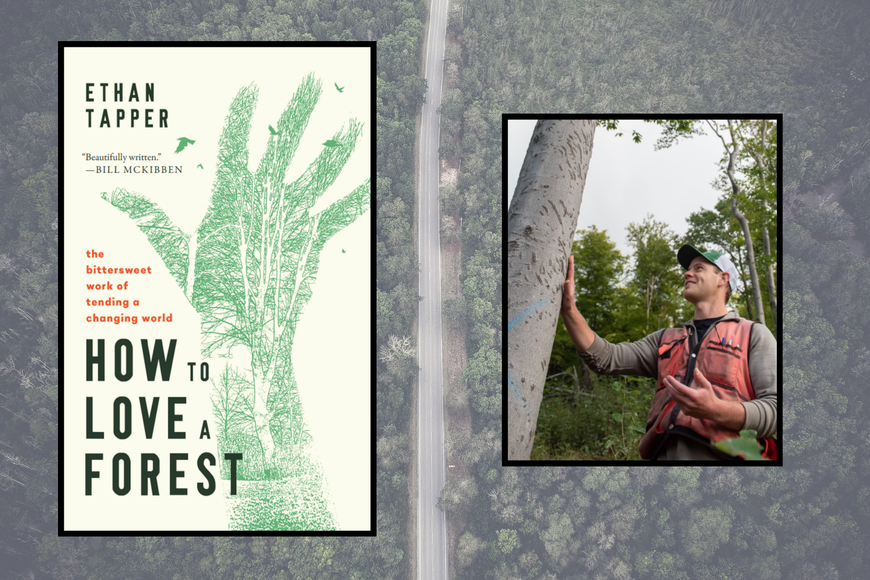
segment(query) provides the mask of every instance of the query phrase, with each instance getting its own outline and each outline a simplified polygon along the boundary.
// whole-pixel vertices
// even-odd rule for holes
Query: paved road
[[[447,0],[431,0],[425,71],[428,87],[426,102],[423,106],[419,148],[419,221],[418,228],[420,265],[419,294],[424,298],[419,304],[418,346],[421,371],[419,383],[418,406],[418,565],[418,580],[442,580],[448,577],[447,559],[446,520],[443,513],[435,505],[445,481],[444,427],[442,376],[442,352],[439,217],[438,193],[439,171],[440,116],[436,112],[440,105],[446,26]]]

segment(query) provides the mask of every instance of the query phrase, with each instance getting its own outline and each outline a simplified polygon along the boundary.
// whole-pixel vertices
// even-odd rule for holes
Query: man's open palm
[[[575,300],[574,264],[574,259],[572,254],[569,257],[568,267],[566,275],[566,279],[563,286],[562,302],[561,307],[562,312],[576,307]]]

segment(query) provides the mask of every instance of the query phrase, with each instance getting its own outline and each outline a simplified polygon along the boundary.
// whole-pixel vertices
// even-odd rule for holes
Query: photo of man
[[[571,255],[562,301],[561,314],[572,340],[584,362],[597,373],[612,375],[628,374],[656,378],[657,388],[639,449],[642,459],[689,460],[717,460],[727,456],[710,445],[713,441],[739,437],[739,430],[754,429],[762,441],[764,458],[776,459],[776,396],[777,388],[776,339],[765,326],[742,318],[725,306],[737,286],[738,272],[728,256],[716,251],[701,252],[689,244],[680,247],[677,258],[685,273],[684,298],[694,306],[695,316],[679,328],[659,330],[636,342],[612,344],[595,334],[577,308],[574,299],[574,261]]]
[[[504,391],[505,465],[690,463],[751,461],[756,465],[781,465],[780,343],[782,317],[777,279],[779,248],[780,120],[775,118],[686,116],[603,118],[575,115],[544,116],[506,115],[507,283],[507,365]]]

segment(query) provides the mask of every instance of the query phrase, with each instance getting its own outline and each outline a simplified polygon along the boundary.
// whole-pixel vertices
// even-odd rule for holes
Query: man
[[[685,271],[684,297],[695,306],[694,318],[680,328],[659,330],[634,343],[611,344],[594,333],[576,307],[573,256],[569,258],[568,276],[564,285],[561,312],[566,327],[581,358],[597,373],[638,375],[657,378],[657,388],[639,450],[645,460],[719,460],[728,457],[711,446],[711,442],[739,436],[741,429],[755,429],[765,457],[776,459],[776,446],[772,437],[776,433],[777,361],[776,339],[766,327],[741,318],[725,307],[737,285],[738,275],[732,262],[720,252],[701,252],[690,245],[683,245],[676,256]]]

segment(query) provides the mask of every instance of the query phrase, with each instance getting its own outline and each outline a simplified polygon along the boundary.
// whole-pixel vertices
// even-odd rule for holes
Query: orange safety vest
[[[664,384],[665,377],[669,375],[684,384],[692,384],[693,371],[696,366],[711,384],[714,392],[720,399],[732,401],[748,401],[756,398],[751,384],[748,361],[750,334],[753,322],[740,318],[729,318],[718,321],[695,346],[694,356],[690,350],[692,341],[687,327],[668,329],[663,333],[658,351],[658,377],[657,388],[647,422],[647,430],[639,445],[640,456],[645,459],[656,459],[670,436],[683,436],[708,446],[724,458],[730,458],[711,446],[711,442],[740,437],[739,433],[711,420],[694,418],[685,414],[670,396]],[[761,439],[762,456],[776,460],[776,447],[774,439]]]

